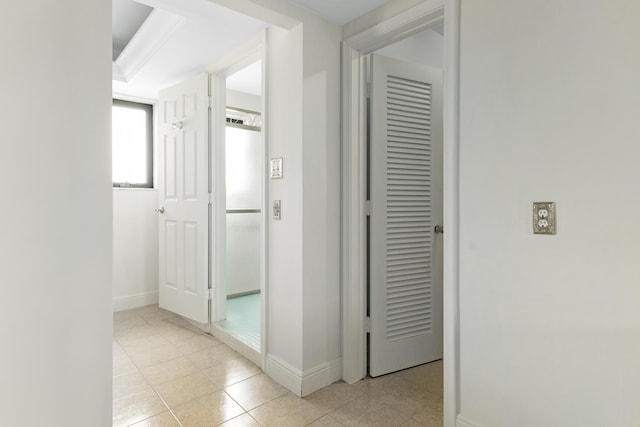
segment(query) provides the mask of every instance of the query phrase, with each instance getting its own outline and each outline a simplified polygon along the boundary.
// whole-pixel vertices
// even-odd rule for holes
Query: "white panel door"
[[[370,337],[369,368],[371,376],[377,376],[440,359],[443,351],[442,288],[442,238],[433,231],[435,226],[442,222],[442,70],[406,63],[378,55],[373,55],[372,62],[370,165],[370,190],[371,206],[370,229]]]
[[[209,207],[209,116],[208,75],[202,75],[161,91],[158,124],[158,182],[160,210],[159,215],[159,302],[160,307],[201,323],[209,323],[208,260]]]

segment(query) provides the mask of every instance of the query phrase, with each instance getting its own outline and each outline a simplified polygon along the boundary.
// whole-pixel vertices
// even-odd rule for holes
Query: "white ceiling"
[[[129,42],[136,32],[152,11],[152,8],[132,0],[112,0],[112,30],[113,52],[113,60],[117,59],[120,53]]]
[[[292,3],[297,4],[310,10],[323,17],[329,21],[341,25],[343,25],[364,14],[384,4],[388,0],[288,0]]]
[[[208,67],[246,42],[267,27],[266,23],[230,10],[208,0],[133,0],[138,3],[155,8],[114,63],[113,78],[113,94],[152,100],[157,99],[160,90],[201,73]],[[341,25],[387,2],[386,0],[288,0],[314,12],[332,22]],[[254,64],[228,78],[228,83],[234,90],[260,94],[260,64]],[[114,11],[114,27],[138,26],[127,13]],[[124,0],[116,0],[119,6]]]
[[[203,72],[207,67],[237,48],[268,26],[263,22],[229,10],[206,0],[136,0],[156,9],[150,15],[114,64],[113,94],[156,100],[160,90]]]

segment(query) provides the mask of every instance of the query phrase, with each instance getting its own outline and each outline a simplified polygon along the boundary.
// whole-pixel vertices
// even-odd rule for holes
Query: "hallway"
[[[438,427],[442,425],[442,362],[436,362],[374,379],[368,378],[353,385],[338,382],[303,399],[299,399],[265,375],[259,368],[213,337],[203,333],[178,316],[154,306],[114,313],[113,366],[113,426],[315,426],[419,426]]]

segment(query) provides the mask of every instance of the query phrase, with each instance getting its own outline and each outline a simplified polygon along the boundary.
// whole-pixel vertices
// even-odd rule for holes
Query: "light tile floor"
[[[113,365],[113,426],[183,426],[307,426],[320,427],[343,426],[442,426],[442,363],[436,362],[374,379],[368,378],[353,385],[337,382],[302,399],[298,398],[269,378],[256,366],[213,337],[203,333],[183,319],[154,306],[114,314]]]

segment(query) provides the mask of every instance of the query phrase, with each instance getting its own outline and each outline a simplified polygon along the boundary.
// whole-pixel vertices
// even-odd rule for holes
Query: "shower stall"
[[[263,226],[262,208],[263,204],[263,139],[261,133],[262,126],[260,112],[228,107],[225,146],[226,192],[226,318],[218,324],[237,339],[260,353],[261,323],[261,303],[260,299]]]

